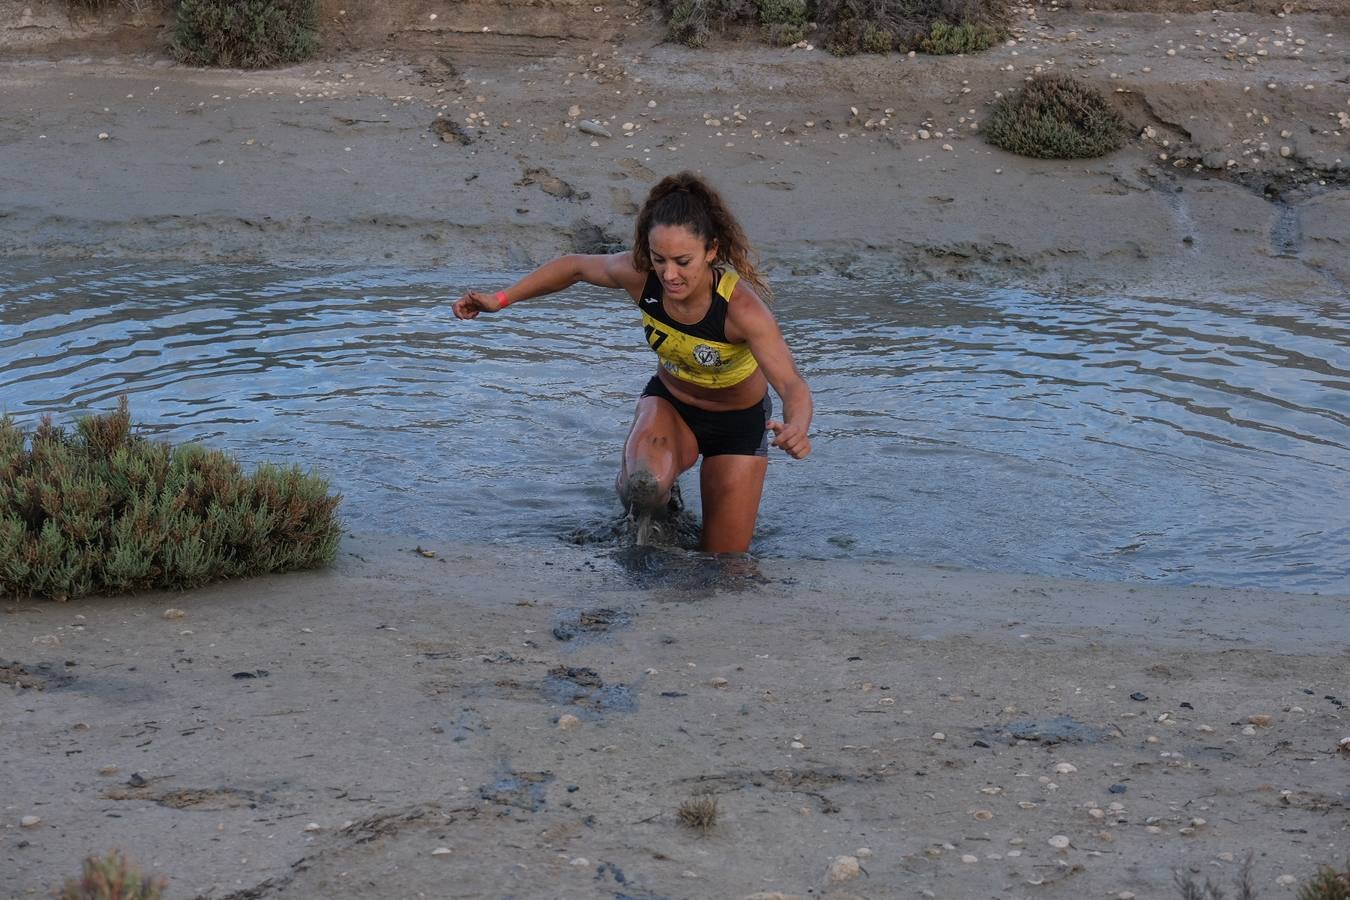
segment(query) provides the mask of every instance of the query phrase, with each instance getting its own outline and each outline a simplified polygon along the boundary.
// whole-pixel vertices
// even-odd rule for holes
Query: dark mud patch
[[[755,589],[770,582],[762,572],[759,561],[748,555],[734,554],[717,555],[651,546],[620,547],[611,553],[611,557],[633,586],[643,590],[660,590],[687,593],[693,597],[710,595],[715,592],[738,592]]]
[[[497,805],[516,808],[535,813],[546,805],[546,789],[555,777],[551,772],[543,772],[509,772],[502,775],[493,782],[479,788],[480,798]]]
[[[551,632],[558,641],[583,643],[605,637],[613,631],[627,626],[632,619],[626,612],[604,607],[584,610],[566,610],[561,612]]]
[[[115,788],[104,791],[101,796],[106,799],[118,801],[151,801],[167,808],[214,811],[244,808],[255,809],[267,799],[265,795],[251,791],[227,787],[221,788],[158,790],[149,785],[138,787]]]
[[[29,667],[15,661],[0,661],[0,684],[10,684],[22,690],[44,691],[50,689],[59,689],[71,685],[75,680],[75,676],[67,674],[52,663],[39,663]]]
[[[530,168],[525,170],[521,179],[515,182],[516,186],[525,186],[536,185],[548,195],[556,198],[575,201],[589,200],[589,193],[577,190],[564,180],[554,175],[546,168]]]
[[[1039,720],[1023,720],[1011,723],[996,732],[1017,740],[1041,743],[1048,746],[1060,743],[1080,743],[1091,744],[1103,742],[1114,733],[1110,730],[1082,723],[1068,716],[1059,716],[1054,718]]]
[[[595,670],[585,667],[573,667],[560,665],[553,667],[539,685],[540,692],[549,702],[573,706],[595,714],[614,712],[633,713],[639,708],[636,693],[630,686],[623,684],[606,685]]]
[[[438,118],[433,121],[429,128],[431,132],[439,136],[442,141],[448,143],[457,143],[461,145],[470,145],[473,141],[473,137],[457,123],[447,118]]]

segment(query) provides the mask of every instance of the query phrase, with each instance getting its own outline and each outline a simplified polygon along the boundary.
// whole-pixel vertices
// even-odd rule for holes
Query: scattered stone
[[[1129,695],[1132,700],[1139,702],[1144,702],[1149,699],[1148,695],[1142,692],[1136,691]]]
[[[115,765],[106,765],[98,769],[98,774],[102,776],[111,776],[117,774],[119,771],[119,767]]]
[[[711,679],[710,681],[710,685],[715,688],[726,688],[729,683],[728,679],[719,676]]]
[[[110,134],[106,132],[100,132],[97,137],[100,141],[110,140]]]
[[[1282,875],[1276,878],[1276,884],[1283,886],[1292,885],[1298,881],[1295,876],[1286,874],[1287,875]]]
[[[972,814],[975,819],[979,821],[990,821],[994,816],[992,811],[985,809],[980,809],[973,812]]]
[[[578,123],[577,128],[584,133],[594,136],[608,138],[612,137],[612,133],[603,125],[593,120],[583,120]]]
[[[842,882],[851,880],[858,877],[862,872],[858,859],[853,856],[840,856],[833,860],[828,871],[828,877],[831,882]]]
[[[162,618],[168,620],[172,620],[184,618],[187,614],[184,610],[176,608],[167,608],[162,614]]]
[[[452,854],[452,848],[441,846],[443,847],[438,847],[431,851],[431,855],[436,856],[442,856]]]
[[[1058,849],[1067,849],[1070,845],[1070,839],[1064,835],[1054,835],[1048,839],[1047,843],[1052,847]]]
[[[322,826],[315,822],[310,822],[303,829],[304,832],[317,832],[322,830]]]
[[[934,732],[931,739],[938,741],[945,741],[946,737],[944,733],[939,731],[940,732]]]
[[[973,854],[963,854],[961,858],[962,863],[973,864],[979,861],[977,856]]]
[[[568,731],[573,730],[580,726],[581,720],[576,716],[569,713],[565,713],[558,718],[557,727],[561,730]]]
[[[32,828],[38,826],[42,821],[38,816],[32,815],[26,815],[21,818],[20,823],[21,827],[26,828]]]
[[[1344,737],[1338,743],[1338,751],[1346,753],[1350,753],[1350,737]]]
[[[855,856],[860,859],[865,859],[870,857],[873,855],[873,851],[867,847],[860,847],[855,852]]]
[[[1058,774],[1072,774],[1078,772],[1077,768],[1073,764],[1066,762],[1061,762],[1056,765],[1054,771]]]
[[[584,857],[577,857],[569,860],[569,865],[579,868],[588,867],[590,864],[588,859]]]
[[[1264,714],[1257,714],[1249,717],[1248,722],[1253,725],[1259,727],[1268,727],[1272,722],[1274,717]]]

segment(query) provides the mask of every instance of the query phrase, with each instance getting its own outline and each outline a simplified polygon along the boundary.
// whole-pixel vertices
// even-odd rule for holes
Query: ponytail
[[[765,302],[772,300],[772,292],[751,257],[753,251],[740,225],[718,192],[703,178],[686,171],[663,179],[652,188],[636,220],[633,253],[634,265],[643,273],[651,270],[649,235],[652,228],[659,225],[686,227],[709,247],[715,242],[717,246],[716,262],[729,266],[754,288]]]

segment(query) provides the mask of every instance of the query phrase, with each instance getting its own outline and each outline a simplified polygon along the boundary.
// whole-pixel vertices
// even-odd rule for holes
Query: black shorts
[[[644,389],[641,396],[659,397],[669,402],[696,437],[699,451],[705,458],[718,455],[740,455],[767,456],[768,436],[766,424],[772,414],[772,403],[767,392],[760,403],[746,409],[719,412],[705,410],[682,402],[673,395],[658,376],[653,376]]]

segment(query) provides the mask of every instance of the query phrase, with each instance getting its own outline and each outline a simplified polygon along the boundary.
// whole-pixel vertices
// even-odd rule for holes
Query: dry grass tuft
[[[706,833],[715,826],[719,812],[718,804],[715,796],[710,794],[701,794],[682,802],[677,812],[678,821],[683,825],[694,830]]]

